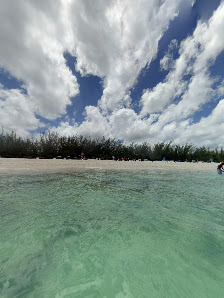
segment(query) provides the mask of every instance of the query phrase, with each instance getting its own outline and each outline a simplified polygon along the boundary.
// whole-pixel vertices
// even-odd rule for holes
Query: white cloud
[[[110,134],[108,128],[108,122],[106,118],[102,115],[97,107],[92,106],[88,106],[85,110],[86,114],[86,121],[85,121],[78,127],[77,132],[78,134],[82,135],[86,135],[94,137],[102,137],[100,136],[110,137]]]
[[[171,57],[169,55],[165,55],[160,61],[160,66],[162,70],[168,70],[170,67]]]
[[[158,84],[154,89],[145,91],[142,97],[143,108],[140,116],[130,109],[125,109],[115,110],[111,115],[107,117],[107,127],[108,135],[123,138],[128,141],[140,141],[147,140],[151,142],[166,141],[172,140],[178,142],[195,142],[198,144],[217,144],[208,132],[200,133],[200,127],[204,129],[203,123],[211,123],[211,130],[216,128],[215,122],[212,124],[209,117],[199,124],[193,124],[191,119],[194,113],[202,109],[204,105],[210,101],[217,100],[222,93],[223,89],[223,82],[220,82],[210,76],[209,67],[214,63],[216,58],[224,48],[224,43],[222,38],[218,43],[213,42],[221,36],[220,31],[224,30],[223,21],[221,16],[224,9],[224,5],[221,5],[208,24],[199,22],[193,34],[181,43],[179,53],[179,57],[175,62],[175,64],[167,76],[164,82]],[[194,130],[198,128],[198,138],[194,138]],[[150,118],[144,117],[150,112]],[[213,119],[215,119],[217,113],[213,113]],[[203,136],[203,134],[207,136],[207,142]],[[218,84],[217,90],[214,83]],[[178,100],[175,103],[174,99]]]
[[[180,44],[179,57],[175,62],[174,66],[167,76],[164,82],[160,83],[151,90],[146,90],[142,96],[141,101],[143,106],[141,114],[145,115],[156,112],[163,112],[160,118],[161,126],[175,119],[181,120],[191,115],[203,106],[202,105],[211,100],[215,97],[216,91],[212,89],[214,81],[209,74],[209,67],[214,63],[216,58],[224,49],[224,40],[220,37],[224,27],[224,21],[223,17],[224,9],[224,2],[223,2],[208,23],[203,23],[199,21],[193,35],[189,37]],[[180,100],[178,104],[173,103],[176,98]],[[191,76],[190,81],[187,75]]]
[[[98,107],[89,106],[86,109],[85,121],[79,126],[77,124],[71,125],[67,122],[62,122],[60,126],[52,128],[50,129],[62,135],[77,135],[91,136],[96,138],[100,138],[104,137],[108,138],[112,137],[113,138],[125,140],[127,142],[133,142],[131,141],[139,142],[144,141],[146,136],[150,137],[149,136],[149,128],[150,124],[154,121],[155,117],[151,117],[145,120],[140,118],[132,109],[128,109],[124,108],[119,110],[114,111],[111,115],[106,117],[102,115]]]
[[[123,139],[128,142],[139,142],[144,141],[144,140],[148,135],[149,137],[149,125],[151,124],[152,120],[152,119],[143,120],[131,109],[126,109],[124,108],[113,112],[108,119],[109,124],[110,128],[110,132],[112,136],[116,136],[118,137],[116,138]]]
[[[75,53],[77,56],[77,62],[76,69],[84,75],[89,74],[96,75],[104,79],[104,86],[103,95],[99,103],[99,107],[105,111],[123,107],[126,106],[125,98],[130,89],[135,83],[139,73],[143,67],[150,63],[157,53],[158,43],[165,30],[167,29],[169,22],[175,15],[181,1],[173,0],[164,1],[146,0],[136,1],[120,0],[110,2],[94,1],[94,5],[89,1],[75,1],[72,6],[71,13],[73,15],[72,22],[73,29],[75,33]]]
[[[18,135],[23,136],[27,135],[27,126],[30,130],[34,130],[38,127],[42,125],[38,119],[34,116],[35,110],[34,105],[30,101],[29,97],[22,93],[18,90],[14,89],[10,90],[6,90],[0,85],[0,116],[2,128],[3,128],[5,133],[9,133],[12,131],[16,131]]]
[[[67,121],[68,122],[63,122],[57,127],[51,127],[51,129],[50,130],[58,133],[61,135],[65,135],[69,136],[76,135],[76,134],[86,136],[90,136],[94,138],[108,137],[112,136],[110,134],[108,122],[107,118],[102,115],[97,107],[91,106],[87,106],[85,110],[85,121],[80,125],[79,126],[76,122],[72,125]]]
[[[188,126],[180,132],[176,140],[177,143],[181,143],[192,142],[200,146],[207,146],[213,148],[219,147],[219,148],[223,147],[224,141],[224,137],[223,133],[224,127],[223,117],[224,109],[224,98],[218,104],[211,114],[207,117],[201,119],[198,123]]]
[[[0,51],[0,66],[7,70],[11,75],[23,82],[27,95],[35,108],[35,112],[48,119],[54,119],[66,112],[66,106],[70,104],[70,98],[80,93],[76,78],[68,68],[63,55],[66,51],[77,58],[76,70],[83,75],[91,74],[96,75],[103,79],[104,83],[103,95],[98,106],[106,112],[121,107],[130,105],[129,90],[135,83],[140,71],[145,65],[149,64],[157,52],[158,42],[169,25],[169,21],[175,17],[181,0],[170,0],[164,1],[150,0],[131,1],[126,0],[104,1],[100,0],[92,1],[70,0],[56,1],[46,0],[16,1],[0,1],[0,16],[1,20],[0,35],[1,44]]]
[[[157,55],[159,41],[168,27],[170,21],[178,15],[178,11],[185,0],[170,0],[164,1],[150,0],[125,0],[103,1],[61,0],[17,1],[9,0],[0,2],[0,16],[1,20],[0,35],[0,66],[24,84],[25,92],[15,89],[7,90],[0,86],[0,124],[23,135],[29,130],[33,130],[42,125],[36,116],[38,114],[48,119],[54,119],[65,113],[72,97],[79,93],[79,87],[76,78],[67,66],[63,53],[68,52],[76,58],[76,70],[83,76],[91,74],[100,77],[103,81],[103,94],[96,107],[90,106],[86,107],[85,121],[81,125],[62,122],[55,130],[62,134],[81,134],[96,137],[114,137],[130,141],[175,141],[182,142],[194,140],[208,144],[221,144],[222,138],[210,136],[209,130],[203,132],[206,125],[210,125],[210,129],[216,129],[220,133],[218,124],[219,110],[223,111],[223,100],[219,103],[211,115],[203,119],[197,124],[192,124],[191,117],[210,101],[219,100],[223,95],[223,81],[212,79],[209,67],[214,64],[217,57],[224,49],[224,41],[222,37],[224,28],[224,1],[208,22],[199,21],[193,34],[180,43],[179,58],[174,61],[173,54],[178,45],[176,40],[171,41],[167,53],[160,62],[163,69],[169,70],[167,77],[155,87],[144,91],[141,99],[142,109],[139,115],[131,109],[130,89],[136,84],[140,71],[146,66],[150,67],[150,63]]]
[[[76,124],[72,125],[67,121],[62,121],[58,127],[51,127],[49,130],[52,132],[56,132],[60,135],[63,136],[73,136],[77,134],[77,127],[79,126],[75,123]]]
[[[219,97],[223,97],[224,95],[224,78],[221,83],[218,87],[218,89],[217,93]]]
[[[192,115],[201,108],[203,104],[204,104],[211,99],[215,93],[211,86],[213,82],[205,73],[199,73],[194,76],[190,82],[186,91],[183,95],[181,101],[177,104],[173,104],[169,105],[159,118],[159,120],[156,125],[161,128],[170,122],[175,120],[177,122],[187,118]]]
[[[174,51],[177,49],[178,45],[178,41],[175,39],[171,41],[168,47],[168,51],[166,55],[160,60],[160,66],[162,70],[167,70],[172,68],[174,63],[173,56]]]
[[[0,1],[0,16],[1,20],[0,35],[1,44],[0,51],[0,66],[7,70],[11,75],[24,82],[28,96],[35,106],[36,111],[42,116],[49,119],[53,119],[66,112],[66,105],[70,104],[70,98],[78,93],[78,85],[76,79],[67,66],[63,54],[67,46],[66,34],[68,25],[63,20],[63,12],[65,8],[63,5],[63,1],[56,4],[52,1]]]

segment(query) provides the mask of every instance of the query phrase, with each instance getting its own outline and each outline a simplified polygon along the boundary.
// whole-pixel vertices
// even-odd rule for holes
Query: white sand
[[[217,167],[217,163],[206,163],[198,162],[200,163],[177,162],[164,162],[160,161],[158,162],[142,161],[144,162],[136,161],[129,161],[95,160],[67,160],[45,159],[34,159],[0,158],[0,174],[22,173],[25,174],[43,172],[55,173],[60,172],[73,172],[88,171],[111,170],[146,170],[148,171],[157,169],[166,170],[179,170],[202,171],[206,171],[215,172]]]

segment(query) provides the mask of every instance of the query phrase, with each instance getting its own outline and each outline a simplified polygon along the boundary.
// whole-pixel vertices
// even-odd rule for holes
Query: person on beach
[[[222,174],[222,172],[224,172],[223,168],[224,164],[224,161],[222,162],[217,166],[217,170],[218,174]]]

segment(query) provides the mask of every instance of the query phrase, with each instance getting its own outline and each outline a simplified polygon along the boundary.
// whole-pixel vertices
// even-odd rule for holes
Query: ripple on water
[[[0,289],[1,297],[149,297],[186,297],[224,297],[224,259],[223,255],[224,243],[224,201],[219,194],[224,181],[209,173],[153,172],[99,172],[94,173],[29,175],[2,175],[0,182],[1,220],[0,233]]]

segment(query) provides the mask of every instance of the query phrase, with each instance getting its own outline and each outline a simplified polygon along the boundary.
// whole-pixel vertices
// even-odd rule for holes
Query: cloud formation
[[[9,131],[16,131],[18,135],[24,135],[27,130],[27,126],[30,130],[34,130],[42,125],[39,120],[35,116],[35,110],[34,106],[27,96],[18,90],[17,89],[5,90],[0,84],[0,117],[2,125],[2,128],[6,127],[7,127]],[[4,127],[3,126],[4,123]]]
[[[151,127],[152,135],[167,128],[170,124],[177,129],[180,124],[186,120],[186,129],[189,129],[191,120],[195,112],[199,111],[207,103],[214,100],[218,101],[223,94],[223,81],[220,81],[220,78],[213,78],[210,73],[210,67],[214,64],[216,59],[224,51],[224,42],[221,36],[221,32],[224,28],[224,22],[223,17],[224,9],[224,3],[222,3],[207,24],[199,21],[193,35],[182,41],[179,51],[179,56],[176,60],[173,67],[163,82],[160,83],[151,90],[145,90],[141,98],[142,108],[141,115],[145,116],[152,113],[161,113],[158,117],[158,121]],[[175,139],[174,135],[172,139]]]
[[[13,76],[17,79],[23,82],[29,99],[38,114],[48,119],[53,119],[66,112],[66,107],[70,102],[70,98],[78,94],[79,90],[76,78],[72,74],[72,73],[66,65],[65,59],[63,55],[69,45],[67,38],[68,25],[66,22],[66,7],[63,6],[63,1],[55,3],[54,1],[9,1],[0,1],[0,16],[1,20],[0,35],[1,44],[0,51],[0,66],[5,69]],[[12,104],[11,109],[16,108]]]
[[[2,26],[0,28],[0,66],[23,84],[23,89],[7,89],[7,86],[0,85],[0,124],[10,131],[16,129],[22,135],[45,124],[38,119],[40,116],[50,121],[66,114],[66,109],[79,93],[79,87],[75,75],[67,65],[63,54],[67,52],[76,58],[75,70],[83,76],[94,75],[102,79],[103,93],[96,106],[87,106],[85,110],[85,121],[78,125],[73,118],[73,126],[64,120],[58,127],[50,128],[63,134],[81,134],[96,137],[113,137],[135,142],[148,141],[153,143],[158,141],[191,142],[196,140],[199,145],[205,143],[212,146],[220,145],[222,139],[210,138],[206,141],[202,131],[207,123],[215,128],[220,120],[216,118],[223,109],[224,83],[223,79],[212,76],[210,69],[224,49],[224,42],[222,36],[224,25],[224,2],[222,2],[209,21],[199,21],[193,33],[179,44],[175,39],[171,41],[166,53],[160,62],[160,67],[168,72],[165,79],[152,88],[145,90],[140,98],[141,109],[139,113],[132,109],[131,90],[137,82],[140,72],[146,67],[150,68],[151,61],[158,55],[158,44],[168,28],[171,21],[178,16],[178,11],[185,5],[185,0],[150,1],[146,0],[125,0],[101,1],[62,0],[57,2],[50,0],[28,1],[0,1],[0,14]],[[193,122],[193,116],[211,101],[216,107],[210,116],[202,118],[197,124]],[[197,2],[189,0],[189,10]],[[193,137],[196,128],[198,137]],[[178,57],[174,59],[178,50]]]
[[[173,66],[174,61],[173,60],[173,53],[178,47],[178,41],[175,39],[171,41],[169,46],[168,47],[168,51],[166,55],[160,60],[160,65],[162,70],[168,70],[172,68]]]
[[[93,2],[77,0],[56,1],[16,1],[0,1],[0,16],[1,20],[0,35],[1,44],[0,51],[0,67],[6,70],[14,77],[23,82],[27,97],[34,107],[36,113],[47,119],[54,119],[67,112],[65,107],[71,103],[71,98],[76,96],[79,92],[79,87],[76,78],[66,64],[64,53],[68,52],[77,58],[76,70],[83,76],[92,74],[102,78],[104,85],[103,95],[98,104],[100,108],[105,113],[130,104],[129,90],[136,81],[139,73],[143,67],[151,61],[156,54],[159,40],[168,26],[170,21],[175,15],[181,0],[157,1],[153,0],[149,1],[144,0],[131,2],[127,0],[105,1],[98,0]],[[17,108],[12,103],[11,110]],[[87,108],[87,112],[91,109]]]

